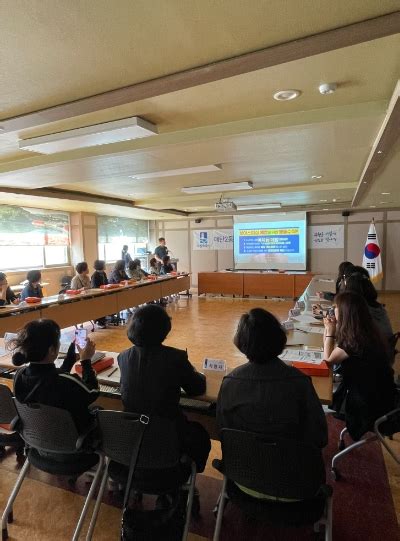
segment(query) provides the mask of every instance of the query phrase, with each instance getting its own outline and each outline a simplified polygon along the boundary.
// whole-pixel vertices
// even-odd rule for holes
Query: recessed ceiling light
[[[330,210],[328,208],[323,208],[322,210],[326,211]]]
[[[367,181],[363,181],[363,184],[367,184]]]
[[[289,89],[291,90],[284,90],[278,91],[274,93],[273,98],[278,101],[289,101],[295,99],[300,96],[301,92],[298,90]]]
[[[371,205],[368,207],[372,208],[376,208],[376,205]]]
[[[223,166],[211,164],[209,165],[190,167],[178,169],[160,171],[140,174],[133,175],[129,178],[136,179],[156,178],[173,176],[186,175],[206,172],[221,171]]]
[[[382,150],[378,150],[377,153],[377,154],[381,154],[384,152]]]
[[[320,179],[324,176],[322,175],[312,175],[311,178],[314,179]]]
[[[392,193],[388,192],[381,192],[381,195],[389,195]]]
[[[336,202],[338,200],[336,199],[332,199],[332,202]]]
[[[321,202],[326,202],[329,200],[323,199],[321,200],[319,201]]]
[[[241,190],[248,190],[253,189],[253,185],[251,181],[244,181],[240,182],[223,183],[206,185],[185,187],[181,188],[182,193],[193,194],[205,193],[218,192],[225,192]]]

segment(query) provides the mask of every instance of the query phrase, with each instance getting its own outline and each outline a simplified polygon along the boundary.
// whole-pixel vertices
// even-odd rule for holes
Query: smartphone
[[[84,348],[86,344],[87,336],[87,330],[85,329],[79,329],[75,330],[75,344],[80,346],[80,348]],[[76,348],[75,347],[77,353],[78,351],[77,346]]]

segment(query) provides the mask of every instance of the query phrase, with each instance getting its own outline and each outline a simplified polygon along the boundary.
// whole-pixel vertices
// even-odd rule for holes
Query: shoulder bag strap
[[[22,402],[22,403],[27,404],[39,387],[43,384],[43,380],[39,380],[30,391]],[[20,375],[25,369],[25,367],[24,367],[17,371],[17,372],[14,378],[14,385],[16,384],[16,380],[18,379]]]
[[[132,484],[133,478],[137,463],[143,437],[146,428],[150,421],[150,418],[146,415],[141,414],[139,420],[139,431],[134,448],[133,449],[130,463],[127,483],[125,493],[123,505],[123,509],[125,509],[128,502]]]

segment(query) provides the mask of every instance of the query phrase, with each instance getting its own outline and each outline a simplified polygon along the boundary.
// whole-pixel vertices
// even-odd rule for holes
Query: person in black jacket
[[[256,308],[241,316],[234,340],[236,347],[245,354],[249,362],[238,367],[223,379],[217,402],[217,425],[219,429],[226,428],[255,432],[268,436],[279,437],[307,443],[321,449],[327,445],[328,438],[326,418],[310,378],[295,368],[287,365],[278,357],[282,352],[286,344],[286,335],[280,324],[272,314],[261,308]],[[243,487],[239,487],[245,492],[255,497],[266,497]]]
[[[18,370],[14,379],[14,395],[19,402],[35,402],[64,409],[70,412],[79,431],[84,431],[93,419],[88,407],[97,399],[99,392],[96,374],[91,365],[91,358],[95,352],[95,344],[88,339],[83,350],[77,345],[83,371],[81,377],[70,372],[77,360],[75,353],[75,343],[71,344],[66,358],[60,368],[56,368],[54,363],[58,356],[60,345],[60,328],[57,323],[51,320],[42,319],[29,322],[18,334],[17,338],[9,344],[14,351],[12,359],[15,366],[27,365]]]
[[[93,265],[95,270],[91,277],[91,288],[97,289],[104,285],[108,285],[108,279],[105,270],[105,260],[95,260]],[[107,318],[103,317],[96,320],[96,322],[99,328],[104,329],[106,328],[106,319]]]
[[[12,290],[8,284],[6,275],[2,272],[0,272],[0,306],[11,304],[19,304],[19,300]]]
[[[129,278],[125,271],[125,262],[122,260],[117,260],[114,267],[109,277],[109,283],[112,284],[118,284],[123,281],[125,280],[129,280]]]
[[[334,394],[332,407],[340,416],[344,416],[349,434],[354,440],[358,440],[368,431],[373,430],[374,421],[395,408],[396,393],[393,370],[390,365],[391,355],[387,342],[369,312],[367,303],[361,295],[351,291],[345,291],[335,297],[336,306],[335,311],[335,317],[324,317],[324,354],[327,364],[340,365],[343,379]]]
[[[188,421],[182,412],[179,403],[182,388],[188,396],[197,396],[203,394],[206,389],[206,383],[205,376],[197,371],[188,360],[187,352],[175,348],[161,345],[171,329],[171,319],[163,308],[157,305],[145,305],[136,310],[129,324],[127,335],[134,346],[118,355],[118,362],[121,373],[121,388],[122,400],[125,411],[138,413],[154,414],[176,420],[182,451],[190,456],[196,462],[197,472],[202,472],[205,467],[211,446],[209,436],[205,429],[198,423]]]

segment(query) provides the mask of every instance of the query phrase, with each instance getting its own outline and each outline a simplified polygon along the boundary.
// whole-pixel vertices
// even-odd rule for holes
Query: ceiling
[[[400,24],[398,33],[348,46],[193,86],[110,107],[107,95],[98,109],[49,122],[45,112],[41,121],[0,135],[0,202],[155,219],[172,217],[175,210],[182,214],[211,215],[220,193],[192,195],[182,194],[181,187],[251,180],[254,190],[222,193],[238,204],[281,203],[284,208],[322,209],[350,208],[363,170],[388,111],[389,102],[400,78]],[[0,128],[7,119],[81,99],[224,60],[394,12],[399,6],[398,0],[341,0],[334,4],[325,0],[268,0],[248,1],[244,11],[243,0],[135,0],[119,0],[117,9],[111,9],[108,0],[63,2],[59,0],[2,0],[0,24]],[[157,125],[159,136],[45,155],[19,150],[17,141],[132,116],[139,116]],[[400,145],[395,142],[357,207],[400,208],[400,191],[397,187],[400,158]],[[220,163],[221,171],[186,175],[141,179],[140,174]],[[272,96],[278,89],[300,89],[300,98],[289,102],[276,102]],[[318,91],[319,84],[332,82],[338,83],[335,94],[323,96]],[[46,197],[34,189],[50,189]],[[121,206],[107,198],[125,200]]]

